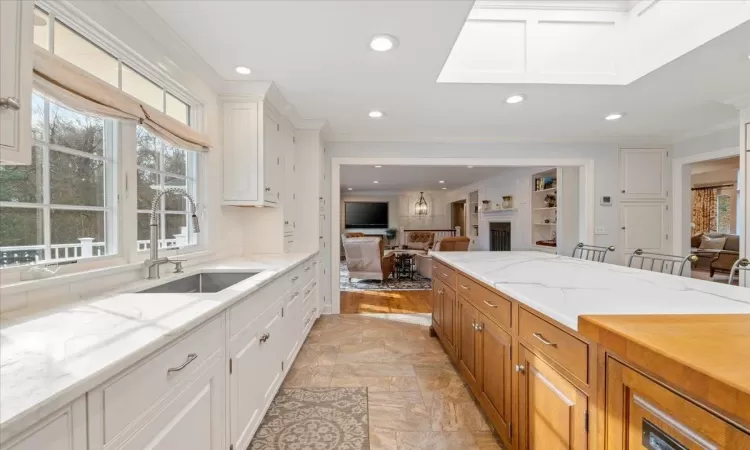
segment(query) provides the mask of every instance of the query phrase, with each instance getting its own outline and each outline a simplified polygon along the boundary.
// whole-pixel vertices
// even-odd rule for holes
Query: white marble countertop
[[[433,252],[433,257],[458,269],[576,331],[579,316],[586,315],[713,314],[750,314],[750,289],[603,263],[599,263],[539,252]]]
[[[117,291],[75,304],[0,324],[0,427],[3,435],[9,436],[21,431],[55,410],[67,404],[144,357],[167,344],[308,259],[316,253],[260,255],[213,262],[186,269],[184,274],[164,276],[159,280],[147,280],[127,285]],[[134,292],[196,273],[214,271],[261,272],[218,293],[160,294],[138,294]]]

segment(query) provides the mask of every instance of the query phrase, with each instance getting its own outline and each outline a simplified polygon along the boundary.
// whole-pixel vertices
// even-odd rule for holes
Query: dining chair
[[[730,270],[730,273],[728,283],[730,286],[733,282],[735,272],[739,278],[739,271],[742,270],[746,271],[750,269],[750,262],[747,258],[739,259],[735,262]]]
[[[674,255],[646,252],[641,249],[636,249],[631,255],[628,261],[628,267],[634,267],[645,270],[675,275],[682,276],[685,266],[689,262],[696,262],[698,257],[692,254],[685,257],[678,255]],[[637,260],[641,260],[639,266]]]
[[[613,246],[604,247],[600,246],[588,245],[581,242],[576,245],[571,256],[574,258],[599,262],[604,262],[606,257],[607,253],[615,251],[615,247]]]

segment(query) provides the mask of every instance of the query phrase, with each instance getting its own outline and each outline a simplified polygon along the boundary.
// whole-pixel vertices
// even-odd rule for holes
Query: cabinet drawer
[[[264,311],[287,292],[287,284],[285,280],[275,280],[268,285],[251,294],[243,300],[239,302],[228,310],[228,320],[229,336],[233,337],[257,320]]]
[[[511,311],[512,303],[508,300],[496,293],[482,286],[478,283],[461,274],[457,275],[457,294],[467,299],[477,308],[493,320],[504,327],[511,328]]]
[[[454,289],[456,282],[456,271],[449,267],[437,261],[433,258],[432,267],[433,279],[439,279],[449,287]]]
[[[608,449],[623,450],[639,448],[690,449],[724,449],[729,450],[750,449],[750,435],[737,428],[720,417],[666,388],[658,383],[612,358],[608,358],[606,364],[606,445]]]
[[[527,311],[523,308],[519,308],[519,337],[523,338],[540,351],[554,360],[583,382],[588,384],[588,344],[575,337],[567,332]]]
[[[194,378],[195,373],[208,361],[223,355],[224,339],[223,315],[220,315],[174,344],[130,370],[89,393],[89,416],[90,426],[100,420],[100,425],[92,425],[102,430],[101,436],[95,436],[95,448],[104,447],[134,423],[152,416],[158,408],[154,407],[175,394],[183,383]]]
[[[301,289],[309,280],[313,278],[315,272],[313,262],[312,260],[307,260],[300,265],[294,268],[290,273],[285,276],[288,289],[292,289],[296,288]]]

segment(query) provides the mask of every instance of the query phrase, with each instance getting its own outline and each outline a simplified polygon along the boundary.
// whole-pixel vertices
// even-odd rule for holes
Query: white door
[[[667,151],[663,149],[620,149],[621,200],[625,201],[646,200],[661,200],[667,197],[668,172]]]
[[[204,372],[193,381],[166,406],[161,412],[150,421],[121,448],[124,450],[217,450],[224,449],[225,383],[225,372],[223,353],[212,362]]]
[[[668,215],[666,211],[666,205],[662,203],[621,203],[621,210],[622,236],[621,247],[626,263],[628,258],[633,251],[640,248],[646,252],[666,253],[668,238]]]
[[[31,164],[31,109],[30,105],[31,99],[33,25],[33,13],[34,1],[4,0],[0,2],[0,162],[8,164]]]

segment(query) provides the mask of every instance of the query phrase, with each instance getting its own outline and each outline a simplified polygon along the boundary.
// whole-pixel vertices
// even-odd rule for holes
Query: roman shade
[[[207,151],[211,146],[207,136],[174,119],[115,87],[89,74],[85,71],[39,46],[34,47],[34,75],[33,80],[34,90],[40,95],[52,101],[61,103],[66,107],[88,115],[117,120],[134,120],[146,128],[153,134],[170,144],[183,149],[197,151]]]

